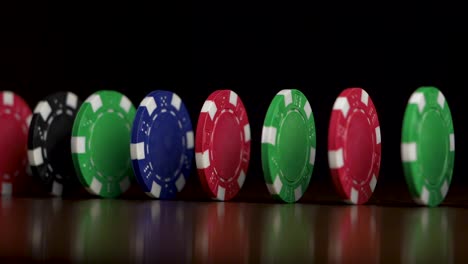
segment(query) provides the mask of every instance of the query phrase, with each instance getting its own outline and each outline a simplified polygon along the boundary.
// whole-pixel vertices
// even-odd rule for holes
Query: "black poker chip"
[[[47,192],[55,196],[60,196],[70,187],[78,182],[74,172],[70,143],[73,124],[76,114],[82,102],[79,99],[73,92],[57,92],[46,97],[36,105],[31,121],[28,136],[28,157],[33,177],[40,181]]]

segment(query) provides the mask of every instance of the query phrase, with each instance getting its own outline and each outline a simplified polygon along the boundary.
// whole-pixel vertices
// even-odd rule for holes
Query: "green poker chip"
[[[316,145],[316,134],[314,118],[309,102],[303,93],[298,90],[292,89],[290,90],[282,90],[273,99],[268,109],[265,119],[262,131],[262,165],[265,179],[269,192],[276,198],[288,203],[292,203],[297,201],[302,197],[308,186],[310,181],[314,166]]]
[[[410,191],[415,201],[420,204],[433,207],[441,203],[444,199],[448,191],[451,182],[454,165],[455,146],[454,131],[450,109],[441,91],[434,87],[421,87],[414,92],[410,98],[404,115],[402,135],[401,154],[406,181]]]
[[[79,109],[73,126],[71,146],[74,165],[79,179],[83,186],[91,193],[103,197],[110,198],[117,197],[128,189],[133,178],[133,173],[130,155],[130,136],[132,125],[136,111],[130,100],[123,94],[113,91],[99,91],[89,96]]]

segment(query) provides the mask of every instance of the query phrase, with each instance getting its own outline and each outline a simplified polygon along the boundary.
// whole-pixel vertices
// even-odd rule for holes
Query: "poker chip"
[[[240,97],[234,92],[230,90],[219,90],[214,92],[208,97],[203,106],[199,117],[196,134],[195,150],[196,154],[196,163],[200,180],[204,189],[209,195],[209,196],[218,200],[230,200],[237,194],[244,184],[250,158],[250,127],[246,111]]]
[[[328,159],[332,177],[335,187],[339,195],[348,202],[355,204],[362,204],[368,201],[375,189],[379,173],[381,158],[381,138],[379,122],[376,110],[372,101],[367,92],[360,88],[350,88],[344,90],[339,96],[334,103],[329,126],[328,145]]]
[[[409,100],[404,116],[402,133],[401,154],[406,181],[410,191],[415,201],[421,205],[436,206],[443,201],[448,191],[451,182],[454,165],[455,146],[454,131],[450,109],[441,91],[434,87],[421,87],[412,94]]]
[[[28,105],[21,97],[10,91],[0,91],[0,148],[3,154],[0,157],[0,191],[2,195],[7,196],[20,193],[25,192],[30,184],[30,177],[28,174],[29,167],[28,163],[27,150],[28,131],[31,118],[31,110]]]
[[[177,94],[167,91],[154,91],[149,94],[143,99],[138,108],[134,122],[131,137],[131,157],[136,179],[146,194],[154,198],[167,199],[174,198],[176,194],[182,190],[190,174],[194,152],[194,136],[191,122],[189,114],[181,99]]]
[[[64,190],[76,181],[70,149],[70,141],[73,124],[75,117],[81,102],[75,94],[71,92],[59,92],[48,96],[37,104],[34,110],[29,130],[28,143],[28,158],[33,176],[39,179],[46,191],[51,194],[57,196],[61,196]]]
[[[117,197],[128,189],[133,178],[133,174],[130,155],[130,139],[131,129],[136,111],[130,100],[124,95],[115,91],[98,91],[87,98],[80,108],[75,119],[72,132],[71,147],[74,166],[79,179],[82,185],[87,189],[89,193],[103,197],[110,198]]]
[[[309,184],[314,167],[316,148],[316,137],[314,117],[309,102],[303,93],[294,89],[292,90],[282,90],[275,96],[268,109],[265,119],[262,132],[262,165],[265,179],[269,192],[276,198],[286,202],[291,203],[298,201],[303,195]]]

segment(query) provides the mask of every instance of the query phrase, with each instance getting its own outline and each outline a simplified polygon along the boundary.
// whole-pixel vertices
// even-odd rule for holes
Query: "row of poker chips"
[[[250,127],[245,107],[237,94],[230,90],[219,90],[212,93],[203,104],[195,133],[187,110],[179,95],[168,91],[156,90],[147,95],[136,109],[126,96],[116,91],[97,91],[83,102],[72,92],[61,92],[50,95],[38,103],[33,114],[23,99],[14,93],[6,91],[0,93],[0,148],[9,155],[0,156],[0,190],[3,195],[26,192],[33,179],[39,180],[49,194],[60,196],[78,180],[91,194],[109,198],[116,197],[127,191],[134,177],[145,193],[154,198],[171,199],[182,190],[190,174],[194,156],[200,180],[205,191],[212,198],[223,201],[233,199],[242,187],[246,178],[250,157]],[[454,133],[450,110],[443,94],[435,87],[423,87],[416,90],[409,99],[403,122],[401,153],[407,184],[416,202],[434,207],[443,201],[450,185],[454,163]],[[380,127],[376,109],[368,93],[360,88],[350,88],[343,91],[335,101],[330,119],[328,139],[328,157],[331,174],[337,193],[346,201],[353,204],[363,204],[369,200],[377,184],[381,159],[381,140]],[[296,202],[301,198],[308,187],[314,167],[316,148],[316,137],[314,117],[310,103],[302,92],[293,89],[279,91],[269,106],[263,126],[261,142],[262,166],[268,190],[275,198],[288,203]]]

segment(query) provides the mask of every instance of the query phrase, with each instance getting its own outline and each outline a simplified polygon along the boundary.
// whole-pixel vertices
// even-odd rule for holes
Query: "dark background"
[[[248,177],[239,198],[251,201],[269,199],[263,180],[260,157],[260,138],[263,119],[271,99],[281,89],[298,88],[309,98],[315,118],[317,130],[317,153],[316,166],[306,200],[327,202],[334,200],[327,162],[327,138],[328,122],[333,102],[342,90],[349,87],[362,87],[369,93],[378,111],[382,136],[382,166],[374,201],[388,201],[408,198],[400,161],[400,138],[403,113],[410,94],[417,88],[424,85],[434,85],[442,90],[452,110],[456,135],[456,165],[452,185],[462,187],[468,183],[463,168],[468,146],[463,136],[468,132],[464,125],[466,121],[467,43],[463,18],[454,10],[446,13],[442,7],[376,6],[341,5],[332,7],[290,3],[286,5],[241,3],[231,4],[186,3],[168,9],[158,4],[146,5],[132,2],[105,4],[79,2],[69,3],[38,2],[32,3],[0,4],[0,89],[14,91],[24,97],[33,108],[38,101],[50,93],[62,90],[74,91],[83,99],[99,89],[113,89],[123,92],[137,105],[146,94],[155,89],[168,89],[179,94],[190,111],[194,127],[204,100],[216,89],[228,88],[237,92],[247,108],[252,132],[252,155]],[[182,197],[203,197],[195,170]]]

